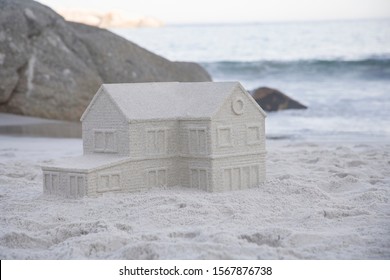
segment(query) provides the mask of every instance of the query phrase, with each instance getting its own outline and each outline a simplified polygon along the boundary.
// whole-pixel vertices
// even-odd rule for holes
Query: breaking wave
[[[229,78],[255,78],[271,76],[278,77],[278,76],[291,77],[303,76],[307,78],[310,77],[348,77],[362,79],[369,79],[390,80],[390,56],[376,56],[359,60],[323,60],[319,59],[309,60],[278,61],[274,60],[252,61],[227,61],[207,62],[201,63],[211,74],[212,76],[217,78],[221,76]]]

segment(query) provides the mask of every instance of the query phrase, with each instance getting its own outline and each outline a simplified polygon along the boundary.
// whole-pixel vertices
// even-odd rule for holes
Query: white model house
[[[237,82],[212,82],[190,83],[168,82],[158,83],[105,84],[101,86],[81,118],[84,156],[59,161],[52,165],[42,167],[44,180],[44,193],[61,195],[68,197],[79,197],[109,191],[127,191],[140,190],[158,186],[180,186],[196,188],[211,192],[243,189],[256,186],[265,180],[265,113],[241,85]]]

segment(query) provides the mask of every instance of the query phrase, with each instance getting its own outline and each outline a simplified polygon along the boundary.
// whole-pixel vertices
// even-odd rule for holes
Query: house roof
[[[89,172],[100,169],[111,167],[123,162],[129,161],[128,157],[119,156],[115,154],[87,154],[89,155],[84,155],[76,157],[70,158],[59,159],[55,161],[49,165],[41,165],[42,169],[46,170],[57,171],[62,171],[66,170],[70,172]]]
[[[184,119],[201,118],[210,118],[217,112],[224,102],[238,86],[245,92],[239,82],[196,82],[192,83],[172,82],[159,82],[157,83],[132,83],[110,84],[103,84],[101,90],[105,92],[118,107],[129,121],[134,120],[167,119],[173,119],[180,118]],[[93,99],[90,105],[82,116],[81,121],[89,110],[94,101]],[[258,106],[262,114],[265,115],[264,111]],[[253,100],[256,105],[258,104]]]

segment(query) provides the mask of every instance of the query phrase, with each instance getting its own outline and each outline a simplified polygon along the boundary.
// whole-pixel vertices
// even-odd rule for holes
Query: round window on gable
[[[244,102],[242,98],[241,97],[237,97],[233,99],[232,104],[232,109],[235,114],[239,115],[243,114],[244,110]]]

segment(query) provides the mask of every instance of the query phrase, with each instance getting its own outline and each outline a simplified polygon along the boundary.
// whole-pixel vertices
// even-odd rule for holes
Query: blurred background
[[[267,137],[272,138],[307,139],[345,141],[360,139],[376,141],[390,141],[390,0],[278,0],[182,1],[169,0],[97,1],[87,0],[83,1],[39,0],[69,20],[105,28],[148,50],[173,61],[189,61],[198,63],[209,73],[214,81],[224,81],[239,80],[252,94],[260,87],[275,88],[308,108],[304,110],[286,110],[269,113],[267,121]]]
[[[128,1],[118,0],[104,0],[100,1],[86,0],[82,1],[74,0],[39,0],[39,2],[49,6],[57,10],[68,10],[96,12],[106,12],[119,11],[135,17],[152,17],[161,20],[167,25],[176,24],[242,23],[249,22],[280,21],[301,21],[324,20],[357,19],[363,19],[386,18],[390,16],[390,2],[387,0],[297,0],[293,1],[285,0],[275,0],[271,1],[267,0],[216,0],[212,1],[202,0],[188,0],[184,1],[176,0],[132,0]]]

